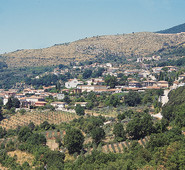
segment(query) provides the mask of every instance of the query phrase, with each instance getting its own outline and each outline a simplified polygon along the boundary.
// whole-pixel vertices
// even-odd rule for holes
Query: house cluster
[[[159,74],[159,73],[164,71],[163,68],[165,67],[153,67],[152,69],[153,73],[155,73]],[[173,66],[165,66],[166,69],[167,67],[167,72],[170,72],[178,70],[177,69],[177,67]]]
[[[0,97],[3,101],[3,104],[6,105],[8,101],[9,98],[12,97],[17,98],[20,102],[20,108],[28,109],[32,107],[39,107],[44,106],[48,103],[46,100],[47,97],[51,97],[56,98],[57,101],[55,102],[51,102],[50,105],[51,105],[57,110],[67,111],[68,112],[75,113],[75,110],[71,109],[67,109],[68,105],[66,102],[61,102],[60,100],[64,99],[65,95],[62,93],[51,93],[46,91],[46,89],[50,89],[54,87],[55,86],[51,86],[47,87],[43,87],[43,89],[39,89],[29,88],[24,89],[20,94],[17,89],[10,89],[7,91],[3,90],[5,89],[0,89]],[[74,103],[74,107],[75,106],[78,104],[84,107],[87,105],[87,102],[78,102]]]
[[[8,91],[6,91],[2,89],[0,89],[0,97],[3,101],[3,103],[5,106],[8,101],[8,98],[13,97],[17,98],[20,102],[20,107],[25,108],[30,108],[30,106],[38,107],[43,106],[44,106],[48,103],[45,100],[47,97],[52,96],[52,97],[57,99],[60,100],[64,99],[64,94],[60,93],[52,93],[46,92],[46,89],[51,88],[53,88],[53,86],[49,86],[51,87],[43,87],[43,89],[40,89],[36,90],[33,88],[28,88],[23,90],[22,93],[18,93],[18,90],[16,89],[11,89]]]
[[[159,74],[164,71],[162,67],[152,67],[151,71],[143,69],[136,69],[132,70],[119,68],[114,67],[108,63],[108,65],[104,64],[104,66],[109,67],[104,71],[103,75],[114,75],[116,78],[120,72],[127,76],[132,75],[137,75],[137,76],[140,80],[138,81],[137,82],[135,78],[131,78],[132,76],[131,77],[127,79],[127,85],[123,86],[117,86],[113,89],[109,89],[111,88],[107,86],[105,86],[104,78],[102,77],[96,78],[92,78],[84,82],[83,82],[78,79],[72,79],[68,80],[65,84],[65,88],[68,88],[62,90],[68,92],[70,91],[74,93],[80,93],[85,91],[88,92],[92,91],[95,92],[111,92],[116,93],[121,92],[125,90],[139,90],[154,89],[158,89],[162,88],[164,89],[169,87],[169,85],[167,81],[157,81],[155,77],[151,74]],[[166,66],[168,72],[175,71],[178,69],[174,66]],[[183,78],[183,75],[180,75],[179,78]],[[118,80],[121,78],[117,78]]]
[[[91,92],[91,91],[99,93],[103,92],[118,93],[130,90],[143,91],[149,89],[160,89],[160,88],[164,89],[169,87],[168,81],[157,81],[153,74],[160,74],[160,72],[167,71],[169,72],[177,70],[177,68],[173,66],[166,66],[167,69],[164,70],[163,67],[153,67],[150,71],[147,69],[127,69],[127,66],[123,67],[122,65],[115,67],[110,63],[101,64],[97,63],[92,63],[94,64],[83,66],[73,66],[73,69],[85,69],[92,68],[97,69],[101,67],[106,69],[105,70],[102,75],[114,75],[119,80],[121,79],[117,76],[121,73],[126,76],[130,76],[127,79],[126,85],[121,85],[113,87],[115,88],[111,88],[105,85],[104,77],[92,78],[85,81],[81,81],[81,80],[76,78],[70,79],[64,84],[65,88],[59,93],[51,93],[47,90],[56,87],[54,86],[44,87],[41,89],[35,89],[31,87],[25,89],[20,93],[15,89],[11,89],[7,91],[0,89],[0,96],[3,100],[3,104],[6,105],[9,97],[16,97],[20,102],[20,106],[23,108],[30,108],[31,106],[36,107],[45,106],[47,103],[46,98],[51,96],[57,99],[57,102],[49,103],[54,107],[59,110],[64,110],[68,106],[66,102],[61,102],[60,100],[64,99],[64,92],[68,92],[78,94],[84,92]],[[59,75],[57,74],[63,74],[67,73],[70,69],[66,68],[63,69],[55,68],[53,74]],[[185,74],[179,75],[179,80],[185,78]],[[80,102],[74,105],[79,104],[84,107],[87,103]],[[159,57],[153,56],[152,58],[160,59]]]
[[[138,82],[140,81],[136,81],[131,78],[128,81],[128,85],[126,86],[116,86],[114,87],[116,88],[112,89],[108,86],[104,85],[92,84],[85,85],[80,81],[78,81],[74,84],[72,80],[69,81],[65,84],[67,85],[66,88],[68,88],[68,89],[63,89],[63,91],[67,91],[68,92],[70,91],[74,93],[80,93],[85,91],[88,92],[92,92],[90,91],[97,92],[108,92],[117,93],[130,90],[137,90],[135,91],[150,89],[158,89],[162,88],[164,89],[169,87],[168,82],[166,81],[159,81],[149,80]],[[70,89],[67,87],[73,87],[73,89],[69,90]],[[103,82],[103,81],[104,80],[100,81]],[[88,81],[90,81],[89,79]]]

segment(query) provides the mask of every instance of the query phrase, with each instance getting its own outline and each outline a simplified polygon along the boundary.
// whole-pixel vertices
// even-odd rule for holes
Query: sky
[[[157,31],[169,28],[180,24],[185,23],[185,0],[0,0],[0,54],[13,51],[20,49],[34,49],[45,48],[57,44],[68,42],[70,42],[88,37],[100,35],[111,35],[127,33],[148,31],[151,32]]]

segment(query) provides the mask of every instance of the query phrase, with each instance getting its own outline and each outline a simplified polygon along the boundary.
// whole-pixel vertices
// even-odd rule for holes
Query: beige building
[[[87,91],[87,92],[94,91],[95,92],[99,90],[106,90],[107,88],[107,86],[93,85],[78,85],[77,88],[82,90],[82,92]]]
[[[163,88],[168,88],[169,86],[168,82],[166,81],[158,81],[157,84],[158,87]]]

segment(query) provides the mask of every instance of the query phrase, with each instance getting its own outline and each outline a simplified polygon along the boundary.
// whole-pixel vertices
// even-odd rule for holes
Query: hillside
[[[170,46],[166,48],[163,48],[159,50],[152,54],[150,55],[158,55],[164,58],[168,59],[170,58],[175,59],[176,57],[178,58],[182,56],[185,56],[185,42],[181,43],[180,43],[174,46]]]
[[[163,117],[171,122],[175,122],[176,125],[177,123],[179,127],[184,127],[185,125],[185,118],[184,120],[185,112],[185,86],[184,86],[177,88],[177,89],[170,92],[168,96],[169,96],[169,101],[163,108],[162,113]]]
[[[177,44],[185,41],[185,33],[177,34],[161,34],[146,32],[140,32],[142,33],[137,33],[117,35],[99,36],[87,38],[66,44],[57,45],[50,47],[42,49],[22,50],[17,50],[17,51],[1,55],[0,61],[7,63],[8,67],[14,67],[35,66],[39,66],[56,65],[61,63],[63,64],[67,64],[72,61],[82,61],[92,59],[97,56],[101,57],[103,53],[104,54],[111,54],[115,56],[124,56],[128,58],[130,57],[145,56],[153,53],[163,48],[166,48],[170,46],[174,46]]]
[[[185,23],[183,24],[181,24],[168,29],[163,30],[156,32],[159,33],[172,34],[178,33],[185,32]]]

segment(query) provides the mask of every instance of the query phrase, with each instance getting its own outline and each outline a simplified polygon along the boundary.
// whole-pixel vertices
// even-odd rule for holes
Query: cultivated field
[[[130,148],[130,146],[132,142],[125,141],[123,142],[114,143],[110,144],[107,144],[103,146],[99,145],[97,149],[98,150],[103,152],[106,153],[112,152],[117,153],[123,153],[125,149]],[[141,146],[145,147],[148,141],[149,141],[149,137],[145,137],[145,138],[138,140],[138,142]],[[93,149],[91,148],[86,148],[87,152],[86,154],[91,154],[91,153]]]
[[[122,142],[111,144],[104,145],[101,149],[103,152],[107,153],[109,152],[120,153],[124,152],[124,149],[129,148],[131,144],[131,142],[125,141],[123,142]],[[144,147],[145,147],[146,143],[149,141],[149,137],[146,137],[143,139],[138,140],[138,143]]]
[[[44,122],[44,121],[48,121],[48,123],[53,124],[59,124],[62,122],[68,122],[78,117],[76,114],[72,113],[61,112],[57,111],[58,112],[46,111],[33,111],[31,112],[26,112],[26,114],[22,115],[19,113],[16,114],[10,117],[9,119],[5,119],[0,122],[0,126],[1,126],[6,129],[14,129],[18,127],[19,126],[23,126],[27,125],[31,122],[32,122],[36,125],[38,125]]]

